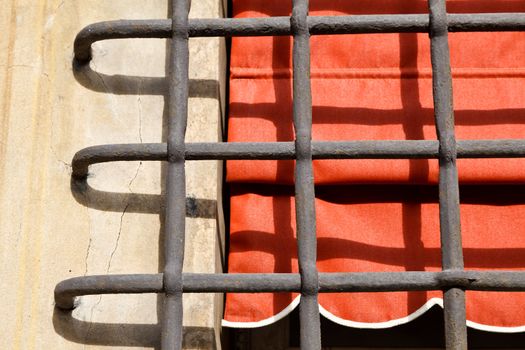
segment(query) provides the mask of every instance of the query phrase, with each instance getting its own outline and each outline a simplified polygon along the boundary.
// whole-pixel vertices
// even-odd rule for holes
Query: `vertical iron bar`
[[[406,273],[400,275],[391,283],[374,283],[376,277],[359,273],[340,283],[341,276],[324,276],[321,287],[327,292],[344,290],[354,292],[369,288],[376,291],[413,290],[444,288],[444,302],[446,345],[448,349],[467,349],[465,298],[464,289],[483,290],[520,290],[524,284],[521,276],[505,276],[500,272],[494,272],[492,277],[483,272],[484,280],[473,286],[464,269],[459,212],[459,188],[456,162],[457,154],[454,124],[446,0],[428,0],[430,16],[429,25],[433,79],[434,111],[439,145],[439,192],[441,245],[443,271],[449,271],[434,277],[420,275],[419,282]],[[72,309],[74,296],[97,292],[137,293],[165,291],[165,298],[161,342],[163,350],[181,349],[183,337],[182,275],[184,254],[186,198],[185,184],[185,136],[188,112],[188,75],[189,55],[188,44],[189,30],[188,17],[191,0],[173,0],[173,13],[171,34],[168,117],[168,171],[166,183],[165,261],[162,286],[157,275],[139,276],[94,276],[65,281],[55,289],[56,306]],[[311,133],[312,129],[312,110],[310,76],[310,35],[307,21],[309,0],[294,0],[289,30],[282,22],[283,18],[255,19],[243,19],[236,24],[228,21],[210,22],[212,28],[207,28],[204,22],[195,21],[192,36],[265,35],[293,35],[293,115],[295,131],[295,179],[296,211],[301,300],[300,307],[301,349],[321,349],[320,321],[318,301],[319,279],[316,263],[316,246],[315,191],[313,178]],[[118,21],[96,25],[78,35],[74,54],[79,63],[86,63],[91,57],[89,50],[92,42],[109,38],[142,37],[166,37],[170,32],[169,25],[155,21],[124,23]],[[361,25],[351,24],[356,18],[317,17],[310,25],[314,34],[325,34],[390,32],[398,28],[401,32],[426,31],[426,23],[419,18],[405,21],[397,15],[375,18],[372,24],[363,16]],[[166,157],[161,145],[156,145],[146,152],[130,144],[125,147],[113,145],[97,151],[87,150],[74,161],[74,177],[86,179],[88,165],[100,161],[133,159],[144,157],[150,160],[160,160]],[[523,30],[523,21],[518,14],[499,14],[471,15],[451,15],[451,29],[457,31],[488,30]],[[476,139],[471,145],[464,144],[463,155],[469,158],[499,154],[506,157],[523,156],[523,147],[506,140],[493,140],[498,146]],[[357,153],[364,152],[367,158],[401,156],[408,158],[415,156],[434,157],[436,152],[429,146],[397,149],[390,153],[383,150],[389,147],[353,146]],[[256,275],[253,283],[244,275],[236,289],[240,291],[261,292],[265,290],[298,290],[297,276],[282,276],[274,281],[274,287],[269,288],[258,283],[265,277]],[[253,144],[250,150],[229,152],[218,150],[193,153],[202,159],[256,159],[257,152],[270,154],[259,145]],[[202,292],[229,289],[228,278],[213,274],[195,279],[186,292]],[[316,156],[320,158],[341,157],[354,151],[331,145],[317,148]],[[271,159],[293,158],[286,145],[274,146],[279,156]],[[202,287],[207,281],[215,282],[211,287]],[[233,281],[240,277],[231,275]],[[463,287],[447,288],[451,285]]]
[[[164,286],[166,295],[165,299],[161,341],[161,349],[166,350],[182,349],[183,330],[182,279],[182,273],[184,256],[186,199],[185,162],[184,156],[185,152],[185,138],[188,110],[188,70],[189,63],[188,30],[189,0],[173,0],[172,10],[172,17],[173,31],[170,51],[169,94],[168,117],[168,165],[166,189],[165,235],[164,239],[165,251]]]
[[[462,248],[459,206],[459,189],[456,162],[457,154],[454,127],[454,121],[452,87],[452,81],[448,40],[448,27],[445,0],[429,0],[431,57],[433,77],[433,90],[435,119],[440,148],[439,153],[439,197],[442,262],[443,270],[462,270],[464,266]],[[458,288],[452,288],[444,291],[445,336],[447,349],[467,349],[466,313],[465,308],[465,292]]]
[[[312,118],[312,105],[310,79],[310,35],[307,22],[308,10],[309,5],[308,0],[293,0],[293,6],[291,20],[291,25],[293,36],[293,118],[295,130],[296,163],[295,170],[295,193],[299,270],[301,278],[300,325],[300,345],[302,350],[321,350],[320,318],[318,300],[318,292],[319,288],[318,273],[316,266],[317,248],[314,187],[311,142]]]

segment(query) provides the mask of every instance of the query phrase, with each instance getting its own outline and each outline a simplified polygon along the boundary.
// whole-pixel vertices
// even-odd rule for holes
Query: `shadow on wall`
[[[146,77],[102,74],[92,69],[89,64],[82,65],[73,60],[73,72],[76,80],[83,86],[93,91],[121,95],[162,95],[165,99],[165,105],[163,115],[164,122],[166,119],[166,103],[168,87],[167,79],[160,77]],[[121,212],[127,205],[127,213],[142,213],[161,214],[164,208],[163,195],[132,193],[124,193],[101,191],[90,186],[87,180],[77,180],[72,178],[70,185],[71,191],[77,202],[90,208],[105,211],[114,211]],[[198,218],[216,218],[217,204],[215,200],[187,197],[187,217]],[[199,79],[190,79],[189,84],[189,98],[210,98],[217,99],[220,91],[219,82],[215,80]],[[166,130],[163,130],[163,142],[166,137]],[[109,145],[112,140],[108,140]],[[164,178],[164,169],[162,177]]]
[[[82,321],[73,317],[72,312],[55,308],[53,314],[53,325],[56,333],[68,340],[79,344],[109,346],[146,347],[160,349],[161,328],[160,323],[152,324],[104,323]],[[160,222],[159,259],[159,271],[163,269],[164,264],[163,249],[164,213],[165,202],[164,195],[165,188],[161,188],[161,194],[151,194],[112,192],[97,190],[89,185],[88,179],[81,180],[71,179],[70,186],[71,192],[76,201],[84,206],[103,211],[158,214]],[[166,142],[167,134],[167,121],[168,79],[163,77],[147,77],[103,74],[93,70],[89,64],[81,65],[73,61],[73,74],[78,83],[90,90],[107,94],[124,95],[155,95],[164,97],[162,121],[162,139],[157,142]],[[217,200],[188,197],[186,201],[186,216],[192,218],[217,219]],[[198,348],[205,344],[216,343],[214,329],[203,327],[184,327],[184,348]],[[190,79],[189,84],[189,98],[209,98],[218,99],[220,92],[219,82],[215,80],[199,79]],[[157,295],[157,314],[161,315],[163,307],[163,295]],[[161,168],[161,183],[165,183],[166,169],[164,162]],[[165,71],[167,76],[169,71],[167,58]],[[107,140],[106,144],[111,144],[113,140]],[[126,272],[132,274],[134,270]]]
[[[66,311],[55,308],[53,315],[53,323],[55,331],[66,339],[77,343],[89,345],[150,347],[160,350],[160,337],[161,329],[160,324],[147,324],[101,323],[81,321],[73,317],[71,311]],[[103,211],[159,214],[161,223],[160,233],[162,237],[164,219],[163,215],[165,203],[164,196],[164,187],[161,194],[148,194],[100,191],[90,186],[87,179],[79,180],[71,178],[70,186],[71,192],[76,201],[86,207]],[[153,78],[117,75],[104,75],[92,70],[89,65],[81,66],[74,64],[74,75],[78,82],[90,90],[114,94],[147,95],[162,95],[166,97],[167,83],[166,78]],[[212,219],[217,218],[217,200],[188,197],[186,201],[186,217]],[[215,342],[214,329],[203,327],[184,327],[184,347],[193,347],[205,344],[211,344]],[[219,82],[212,80],[190,80],[190,97],[205,98],[217,98],[219,91]],[[161,238],[159,249],[161,257],[159,263],[159,271],[163,267],[162,247],[163,243]],[[158,296],[157,306],[159,312],[162,308],[162,296]],[[165,179],[165,170],[163,165],[161,178]],[[164,109],[164,121],[166,118],[166,103]],[[166,131],[162,131],[165,139]]]
[[[73,196],[78,203],[90,208],[102,211],[121,212],[125,209],[127,213],[133,213],[162,214],[164,210],[164,196],[155,194],[130,193],[101,191],[90,186],[87,180],[79,180],[72,178],[70,184],[71,192]],[[194,218],[215,219],[217,216],[217,200],[188,197],[186,199],[186,217]]]
[[[73,61],[73,71],[75,79],[84,87],[93,91],[118,95],[161,95],[167,98],[168,84],[166,78],[160,77],[147,77],[120,75],[109,75],[95,71],[87,64],[83,64]],[[189,79],[189,98],[210,98],[217,99],[219,95],[219,82],[215,80],[205,79]]]
[[[128,347],[150,347],[156,349],[160,349],[160,342],[161,328],[159,324],[134,324],[106,323],[88,322],[79,320],[73,317],[70,311],[65,311],[55,308],[53,316],[53,325],[56,332],[66,339],[73,342],[88,345],[94,345]],[[184,327],[184,335],[183,344],[184,348],[197,348],[203,344],[212,344],[215,340],[214,330],[206,327]]]

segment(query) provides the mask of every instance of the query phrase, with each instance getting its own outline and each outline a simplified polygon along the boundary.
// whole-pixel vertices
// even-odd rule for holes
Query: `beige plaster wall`
[[[0,349],[97,349],[156,348],[159,343],[158,313],[163,301],[155,295],[95,296],[82,298],[79,306],[71,314],[54,309],[53,290],[58,281],[76,276],[100,274],[158,273],[162,265],[161,244],[164,167],[156,162],[109,163],[92,167],[87,185],[71,183],[71,159],[76,151],[91,145],[115,143],[160,142],[165,136],[166,41],[157,39],[109,41],[94,44],[94,59],[89,66],[73,70],[73,40],[78,30],[91,23],[106,20],[168,18],[168,0],[4,0],[0,9],[0,177],[0,307],[1,311]],[[218,162],[188,162],[188,226],[185,269],[194,272],[215,272],[221,270],[223,237],[217,217],[222,169]],[[217,141],[221,139],[221,115],[225,97],[220,88],[224,70],[224,46],[218,38],[190,40],[191,60],[190,110],[187,141]],[[186,349],[216,347],[222,303],[222,295],[188,295],[185,300]],[[219,17],[224,13],[219,0],[193,0],[191,17]]]

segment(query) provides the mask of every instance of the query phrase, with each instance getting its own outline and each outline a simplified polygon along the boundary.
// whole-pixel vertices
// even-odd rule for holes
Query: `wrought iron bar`
[[[88,147],[78,152],[73,159],[73,177],[85,181],[90,164],[115,161],[150,160],[168,162],[165,243],[165,265],[163,273],[147,275],[114,275],[77,277],[59,283],[54,291],[57,306],[66,309],[75,307],[75,297],[93,294],[146,293],[165,293],[165,305],[162,318],[162,350],[182,349],[182,293],[243,292],[300,292],[302,296],[300,311],[302,349],[321,349],[319,314],[317,300],[319,292],[383,292],[427,290],[444,290],[446,344],[448,349],[467,349],[464,290],[525,291],[525,272],[507,271],[464,271],[459,221],[459,198],[456,158],[525,157],[525,140],[455,140],[448,38],[448,32],[499,31],[525,31],[525,13],[470,14],[446,14],[445,0],[429,0],[429,14],[336,16],[308,16],[308,0],[293,0],[292,17],[225,19],[188,19],[189,0],[174,0],[172,20],[125,20],[96,23],[85,27],[75,38],[75,59],[85,64],[91,59],[91,45],[98,40],[126,38],[171,38],[169,86],[168,143],[111,145]],[[413,158],[438,158],[440,163],[440,214],[443,272],[318,273],[316,267],[316,247],[314,190],[312,159],[408,159]],[[426,32],[430,33],[435,117],[439,141],[336,141],[312,142],[309,35],[376,33],[398,33],[402,32]],[[296,212],[300,274],[191,274],[182,272],[185,229],[185,160],[205,160],[210,159],[295,159]],[[242,143],[188,143],[184,141],[188,110],[188,37],[268,36],[269,35],[293,35],[293,112],[296,135],[294,142]]]
[[[456,164],[457,154],[455,134],[452,92],[452,79],[448,38],[448,27],[445,0],[428,0],[430,23],[430,40],[434,109],[436,128],[439,141],[439,206],[442,264],[444,270],[460,270],[464,269],[462,243],[461,239],[458,174]],[[459,288],[451,288],[444,291],[445,338],[447,349],[467,350],[466,314],[465,303],[465,291]]]
[[[486,291],[525,291],[525,272],[519,271],[442,271],[440,272],[377,272],[355,273],[319,273],[319,293],[357,292],[429,291],[447,289],[453,287],[469,290]],[[245,274],[205,274],[183,273],[183,293],[217,293],[228,292],[243,293],[266,292],[301,292],[301,282],[300,275],[291,273]],[[74,307],[76,297],[85,295],[135,293],[164,293],[163,274],[152,274],[150,275],[108,275],[77,277],[63,281],[56,286],[55,293],[55,299],[58,307],[65,309],[70,309]]]
[[[429,32],[429,19],[427,15],[421,14],[408,14],[406,15],[371,15],[349,16],[313,16],[307,17],[309,31],[311,35],[336,34],[393,33],[408,32]],[[124,20],[108,21],[92,24],[84,28],[77,36],[74,44],[75,56],[78,61],[85,62],[91,59],[90,45],[97,41],[111,39],[138,38],[170,38],[172,34],[172,20]],[[190,37],[208,37],[255,36],[275,36],[292,34],[289,17],[266,17],[260,18],[191,19],[188,23],[188,33]],[[525,13],[494,13],[492,14],[447,14],[449,32],[504,31],[525,30]]]
[[[411,141],[312,141],[312,159],[396,159],[439,158],[439,145],[438,141],[409,140]],[[295,159],[294,142],[238,143],[217,142],[219,143],[186,143],[185,154],[185,160],[258,160]],[[93,164],[118,161],[168,161],[167,144],[161,143],[121,144],[92,146],[83,149],[75,154],[72,162],[73,174],[74,178],[85,178],[88,174],[88,167]],[[525,140],[467,140],[457,142],[457,158],[500,158],[525,157]]]
[[[312,104],[310,78],[310,35],[307,20],[309,5],[308,0],[292,0],[292,15],[290,19],[290,24],[293,37],[293,47],[292,51],[293,69],[293,123],[295,131],[295,151],[296,155],[295,170],[295,206],[299,272],[301,276],[301,298],[299,308],[300,330],[300,345],[303,350],[321,350],[320,317],[318,301],[318,273],[316,264],[317,256],[317,247],[314,186],[311,143],[312,119]]]
[[[182,274],[185,244],[186,196],[185,161],[185,136],[188,116],[189,74],[188,19],[190,7],[190,0],[175,0],[172,5],[173,19],[173,30],[171,42],[168,114],[168,141],[167,145],[168,163],[166,186],[166,201],[164,241],[165,257],[164,276],[165,296],[162,323],[161,345],[163,349],[182,350],[183,330],[183,300]]]

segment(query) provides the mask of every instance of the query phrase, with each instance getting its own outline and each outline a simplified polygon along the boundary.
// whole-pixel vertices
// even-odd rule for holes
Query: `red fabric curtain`
[[[440,271],[439,220],[437,198],[438,165],[436,160],[314,160],[318,245],[318,268],[320,272],[397,271]],[[313,110],[313,140],[435,140],[428,34],[374,34],[312,36],[311,41],[311,63]],[[525,33],[450,33],[450,43],[457,140],[525,138]],[[229,272],[297,272],[293,186],[293,161],[228,161],[226,178],[231,187],[231,219]],[[461,219],[466,269],[490,269],[517,270],[525,268],[525,162],[521,159],[459,159],[458,165],[461,188]],[[233,38],[231,57],[229,142],[292,141],[291,37],[286,37]],[[337,322],[351,326],[377,328],[403,323],[420,314],[430,306],[441,302],[441,292],[320,294],[321,313]],[[516,311],[525,307],[525,293],[467,292],[467,317],[471,326],[494,331],[525,331],[525,314]],[[225,325],[247,327],[270,323],[290,311],[297,302],[297,296],[285,293],[231,294],[226,299]],[[387,0],[361,1],[311,0],[310,15],[387,14],[427,13],[426,1]],[[525,12],[525,0],[452,0],[446,2],[449,13]],[[234,17],[289,16],[291,1],[233,0]]]

